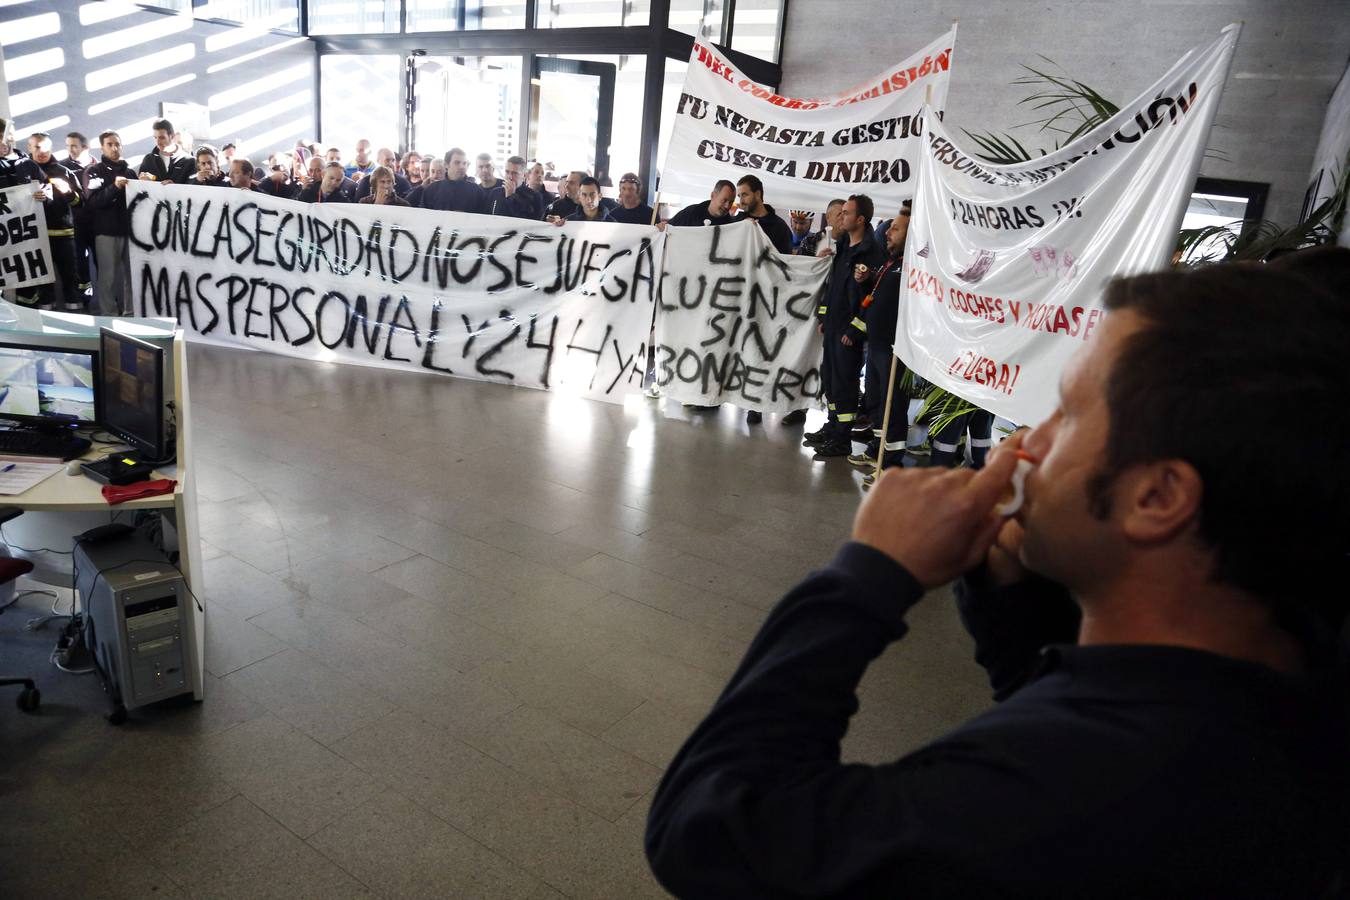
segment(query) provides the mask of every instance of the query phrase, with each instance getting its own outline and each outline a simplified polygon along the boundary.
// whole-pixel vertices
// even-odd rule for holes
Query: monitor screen
[[[106,429],[131,444],[133,448],[153,459],[161,459],[164,455],[164,397],[163,392],[164,350],[150,343],[104,328],[101,332],[101,347],[103,410],[102,423]]]
[[[0,344],[0,417],[22,422],[71,426],[91,426],[97,423],[99,398],[96,384],[97,352],[28,345]]]

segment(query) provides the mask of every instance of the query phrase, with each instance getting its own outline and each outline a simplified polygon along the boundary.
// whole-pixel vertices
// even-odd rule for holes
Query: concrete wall
[[[308,40],[271,34],[264,28],[196,22],[191,15],[167,14],[120,2],[77,2],[73,0],[22,0],[0,7],[0,34],[11,109],[19,138],[35,130],[51,131],[60,147],[65,132],[82,131],[94,142],[99,131],[111,128],[121,133],[125,156],[134,164],[153,146],[149,125],[160,114],[160,101],[196,103],[209,106],[210,133],[193,135],[199,141],[236,141],[254,160],[313,133],[317,101],[314,79],[315,53]]]
[[[1205,160],[1202,175],[1271,183],[1266,217],[1291,225],[1298,217],[1328,103],[1350,54],[1350,3],[1345,0],[1050,0],[945,0],[941,3],[887,0],[791,0],[782,53],[785,95],[842,89],[910,54],[960,19],[946,122],[975,131],[1005,130],[1038,117],[1019,101],[1029,90],[1010,83],[1023,74],[1020,65],[1044,65],[1041,53],[1108,98],[1122,104],[1142,92],[1189,48],[1211,40],[1224,24],[1246,21],[1209,145],[1227,158]],[[1052,138],[1025,127],[1013,131],[1028,147],[1052,145]]]

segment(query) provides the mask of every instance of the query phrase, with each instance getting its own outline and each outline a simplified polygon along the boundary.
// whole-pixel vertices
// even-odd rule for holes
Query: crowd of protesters
[[[890,427],[882,434],[899,292],[899,275],[909,215],[907,207],[875,226],[872,200],[861,194],[829,202],[818,226],[814,212],[791,209],[785,221],[765,199],[764,186],[755,175],[715,182],[707,200],[688,205],[665,220],[643,200],[642,182],[635,173],[620,176],[616,197],[605,197],[601,181],[582,169],[554,174],[544,163],[510,155],[499,170],[490,153],[471,157],[459,147],[435,154],[403,153],[359,139],[348,157],[341,147],[299,141],[290,152],[274,152],[257,164],[240,153],[236,143],[194,145],[193,138],[162,118],[151,125],[155,147],[134,166],[122,157],[122,136],[110,130],[98,135],[96,147],[79,131],[65,135],[65,153],[58,155],[50,134],[29,134],[22,149],[14,145],[0,119],[0,186],[30,182],[46,216],[56,280],[16,296],[19,303],[42,308],[120,316],[132,312],[125,185],[132,180],[254,191],[298,202],[376,204],[512,217],[554,223],[593,221],[683,227],[722,225],[745,219],[756,222],[778,253],[833,257],[831,274],[817,314],[825,348],[821,369],[829,414],[824,427],[803,437],[820,458],[844,457],[859,467],[903,464],[909,394],[893,391]],[[991,415],[977,412],[933,437],[934,464],[955,465],[957,445],[968,429],[972,462],[978,467],[990,442]],[[804,409],[785,416],[787,425],[805,420]],[[746,420],[756,425],[763,415],[750,410]]]

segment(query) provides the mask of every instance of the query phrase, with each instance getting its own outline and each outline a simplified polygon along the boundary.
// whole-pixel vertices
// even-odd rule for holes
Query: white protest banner
[[[745,221],[725,226],[669,228],[657,323],[656,384],[669,398],[692,404],[711,405],[726,402],[763,412],[782,413],[820,404],[822,350],[814,316],[830,267],[830,259],[780,255],[755,222]]]
[[[1189,52],[1145,93],[1081,139],[1037,160],[1005,167],[984,163],[953,142],[941,122],[928,119],[926,143],[906,246],[906,274],[895,351],[919,376],[1015,423],[1037,424],[1056,408],[1059,376],[1068,359],[1102,322],[1101,289],[1111,277],[1165,268],[1176,246],[1182,214],[1195,181],[1238,34],[1238,26],[1228,26],[1217,40]]]
[[[932,86],[932,107],[940,112],[945,109],[956,27],[894,67],[841,93],[813,99],[785,97],[737,72],[735,65],[710,46],[695,42],[658,185],[662,192],[705,199],[718,179],[753,173],[764,182],[766,200],[779,209],[824,210],[830,199],[851,193],[868,193],[878,210],[891,212],[913,194],[912,174],[921,154],[925,89]]]
[[[236,189],[133,182],[128,187],[133,294],[139,315],[176,317],[190,339],[312,359],[423,371],[529,387],[555,389],[616,403],[643,385],[663,234],[648,226],[568,223],[562,227],[526,220],[364,204],[305,204]]]
[[[0,288],[13,289],[54,282],[54,271],[50,256],[50,248],[45,215],[41,205],[33,196],[34,186],[25,184],[0,191]]]

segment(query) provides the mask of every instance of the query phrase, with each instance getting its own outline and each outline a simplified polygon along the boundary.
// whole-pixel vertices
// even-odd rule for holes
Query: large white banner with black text
[[[526,220],[361,204],[305,204],[234,189],[133,182],[128,187],[133,292],[137,315],[176,317],[191,339],[314,359],[425,371],[528,387],[554,389],[614,402],[643,387],[664,235],[651,227],[600,223],[554,225]]]
[[[717,180],[752,173],[764,182],[766,201],[778,209],[823,210],[831,199],[853,193],[869,194],[879,212],[889,217],[913,191],[913,174],[921,152],[925,93],[930,86],[932,109],[945,110],[956,31],[955,27],[895,66],[843,92],[814,98],[788,98],[744,76],[735,65],[710,45],[695,42],[658,185],[663,193],[705,199]]]
[[[656,355],[656,385],[669,397],[682,402],[704,405],[725,403],[777,414],[820,404],[822,350],[814,316],[830,267],[830,259],[779,255],[756,222],[746,221],[718,227],[671,228],[657,322]]]
[[[1239,31],[1234,24],[1212,42],[1189,52],[1145,93],[1084,137],[1046,156],[1018,165],[998,166],[982,162],[952,139],[942,122],[929,118],[906,250],[904,291],[895,349],[900,358],[927,380],[1014,422],[1035,425],[1056,408],[1058,379],[1066,361],[1103,322],[1102,288],[1111,277],[1165,268],[1177,244],[1181,215],[1194,184]]]
[[[34,185],[25,184],[0,191],[0,288],[9,289],[21,288],[54,282],[54,276],[44,210],[41,204],[34,196]]]

